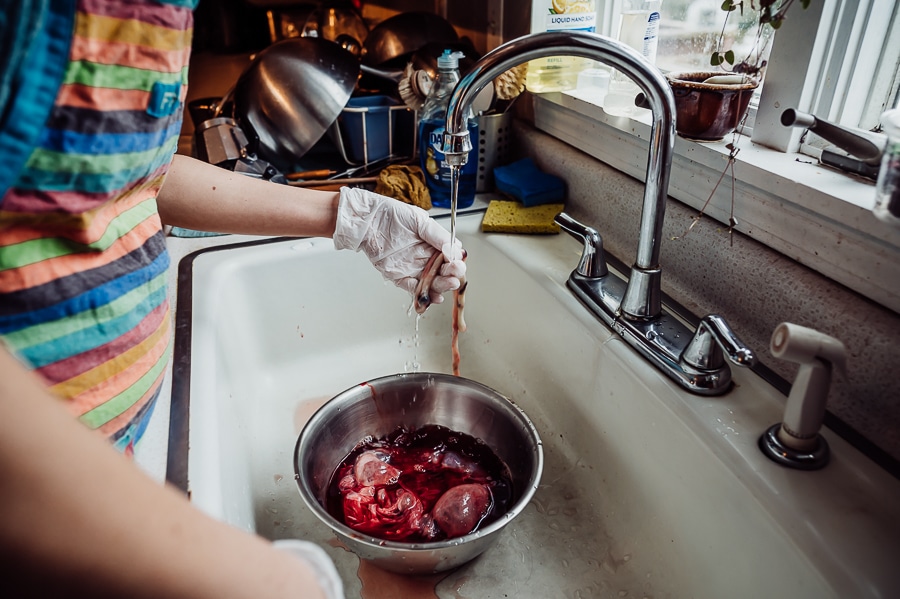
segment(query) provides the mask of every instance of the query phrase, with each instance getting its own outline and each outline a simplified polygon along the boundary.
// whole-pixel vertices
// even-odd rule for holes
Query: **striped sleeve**
[[[180,129],[192,29],[192,2],[78,0],[69,52],[56,100],[29,156],[11,188],[0,199],[0,340],[25,363],[36,371],[81,421],[111,438],[117,446],[128,452],[143,430],[162,382],[170,347],[170,319],[166,284],[169,261],[155,199],[174,153]]]

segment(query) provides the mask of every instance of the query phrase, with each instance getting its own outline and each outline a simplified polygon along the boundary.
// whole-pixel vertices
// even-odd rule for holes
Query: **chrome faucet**
[[[547,32],[526,35],[501,45],[478,60],[452,93],[448,109],[442,149],[448,163],[459,168],[466,163],[472,146],[466,122],[473,100],[483,88],[504,72],[530,60],[557,55],[570,55],[602,62],[631,77],[641,90],[652,115],[651,133],[637,254],[627,282],[607,270],[600,234],[562,213],[556,219],[564,229],[585,242],[581,261],[567,283],[579,299],[645,357],[689,391],[706,395],[725,393],[731,387],[731,372],[723,356],[740,365],[755,364],[754,353],[745,347],[719,316],[707,316],[694,332],[662,308],[660,253],[665,206],[675,138],[675,109],[672,91],[662,73],[635,50],[613,39],[585,32]]]

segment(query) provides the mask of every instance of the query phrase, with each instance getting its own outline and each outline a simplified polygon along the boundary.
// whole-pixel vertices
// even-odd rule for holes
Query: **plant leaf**
[[[735,55],[733,50],[729,50],[725,52],[724,59],[728,64],[733,65],[735,59]]]
[[[722,65],[723,59],[722,55],[718,52],[713,52],[710,57],[710,64],[713,66],[717,66]]]

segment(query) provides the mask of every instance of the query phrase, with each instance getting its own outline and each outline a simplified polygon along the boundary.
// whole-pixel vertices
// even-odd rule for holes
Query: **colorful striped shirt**
[[[110,437],[118,448],[129,452],[145,428],[162,383],[170,347],[170,322],[166,283],[169,260],[155,200],[174,153],[180,132],[193,20],[193,0],[153,1],[77,0],[67,60],[55,101],[31,151],[12,186],[0,197],[0,339],[18,357],[37,372],[82,422]]]

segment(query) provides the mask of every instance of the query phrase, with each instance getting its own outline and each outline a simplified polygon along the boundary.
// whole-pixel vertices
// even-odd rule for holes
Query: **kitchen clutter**
[[[249,63],[221,98],[209,97],[188,102],[194,128],[191,146],[193,156],[217,166],[280,184],[328,189],[344,185],[363,186],[418,206],[450,207],[449,170],[439,153],[449,93],[481,56],[469,39],[460,37],[454,27],[439,15],[422,12],[399,13],[370,27],[355,9],[343,5],[339,8],[320,7],[307,15],[278,12],[271,43],[253,55]],[[502,74],[478,96],[471,115],[472,139],[483,139],[477,148],[478,160],[473,160],[460,178],[460,208],[472,205],[475,193],[494,190],[493,168],[508,161],[511,114],[508,109],[524,89],[525,67]],[[391,165],[397,167],[381,176],[382,171]]]
[[[564,201],[566,190],[565,181],[560,177],[541,171],[531,158],[523,158],[511,164],[494,169],[496,188],[518,200],[526,207]]]
[[[272,163],[281,170],[286,172],[301,164],[302,159],[322,137],[345,107],[353,94],[360,71],[359,62],[354,56],[334,43],[322,38],[300,37],[277,42],[260,52],[236,81],[233,91],[235,119],[252,140],[251,144],[259,157]]]
[[[425,175],[426,180],[434,205],[445,208],[450,207],[453,184],[450,165],[446,162],[442,149],[447,112],[451,94],[460,80],[459,59],[463,56],[463,52],[453,52],[449,48],[437,59],[438,73],[431,91],[426,100],[419,119],[420,165]],[[471,160],[459,172],[459,179],[457,185],[457,208],[465,208],[471,206],[474,201],[477,173],[477,160]],[[473,147],[477,147],[478,129],[471,111],[467,116],[468,128]]]
[[[379,194],[388,196],[413,205],[418,206],[429,211],[433,206],[428,188],[426,184],[424,175],[420,169],[414,165],[389,165],[379,173],[374,191]]]
[[[565,181],[554,175],[541,171],[531,158],[525,158],[507,165],[494,168],[494,173],[496,189],[511,198],[507,200],[496,199],[491,200],[482,223],[482,231],[487,232],[534,234],[555,234],[560,232],[560,227],[555,221],[556,215],[563,211],[566,191]]]
[[[403,68],[415,53],[432,43],[440,45],[457,43],[461,40],[454,26],[439,15],[427,12],[404,12],[385,19],[373,27],[363,42],[362,61],[369,66],[383,68]]]

